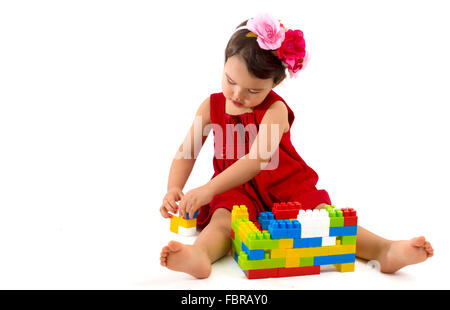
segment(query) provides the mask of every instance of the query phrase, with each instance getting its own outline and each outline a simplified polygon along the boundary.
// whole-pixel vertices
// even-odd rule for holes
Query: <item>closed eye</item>
[[[229,75],[226,75],[227,79],[227,82],[231,85],[236,85],[236,83],[231,80],[228,76]],[[260,92],[260,90],[256,90],[248,89],[248,92],[252,94],[256,94]]]
[[[231,81],[231,80],[227,79],[229,84],[233,85],[237,84]]]

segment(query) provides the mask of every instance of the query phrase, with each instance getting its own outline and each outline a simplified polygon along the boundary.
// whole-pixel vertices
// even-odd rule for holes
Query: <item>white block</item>
[[[333,237],[323,237],[322,240],[322,246],[335,246],[336,244],[336,238],[335,236]]]
[[[185,228],[180,226],[178,228],[178,234],[184,236],[195,236],[197,233],[196,227],[189,228]]]
[[[300,210],[297,219],[301,224],[302,228],[301,233],[301,238],[329,237],[329,232],[330,220],[328,212],[324,209],[319,210],[315,209],[313,210]]]

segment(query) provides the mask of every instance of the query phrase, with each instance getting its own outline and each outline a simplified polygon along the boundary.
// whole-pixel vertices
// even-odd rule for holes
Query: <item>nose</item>
[[[234,91],[234,98],[233,100],[240,102],[242,102],[243,97],[242,94],[242,90],[240,88],[236,87]]]

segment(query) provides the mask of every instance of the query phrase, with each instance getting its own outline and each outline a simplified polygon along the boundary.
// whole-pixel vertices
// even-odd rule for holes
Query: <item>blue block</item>
[[[343,254],[341,255],[320,256],[318,256],[314,257],[314,266],[323,265],[340,264],[347,263],[351,263],[355,262],[355,254]]]
[[[300,238],[301,236],[301,225],[299,221],[297,220],[292,220],[291,224],[291,228],[289,228],[288,233],[288,237],[286,238]]]
[[[196,210],[192,218],[190,218],[190,214],[188,213],[187,212],[186,219],[188,220],[192,219],[196,219],[199,211],[198,209],[197,212]]]
[[[309,247],[321,247],[322,245],[322,237],[316,237],[314,238],[308,238],[309,240]]]
[[[330,227],[329,237],[330,236],[352,236],[357,235],[357,226],[344,226],[342,227]]]
[[[301,234],[301,224],[297,220],[282,219],[278,220],[271,220],[268,227],[268,231],[273,239],[288,239],[300,238]]]
[[[309,243],[308,239],[310,238],[295,238],[293,244],[293,248],[304,248],[309,247]]]
[[[317,237],[315,238],[294,238],[293,248],[298,248],[317,247],[321,247],[322,245],[322,239],[321,237]]]
[[[248,260],[257,260],[264,259],[264,250],[251,250],[246,246],[244,242],[242,242],[242,246],[241,250],[245,252],[248,256]]]
[[[274,220],[270,222],[268,229],[268,230],[273,240],[274,239],[283,239],[288,238],[287,235],[287,228],[289,220]]]
[[[263,230],[267,230],[272,220],[275,220],[274,216],[272,212],[261,212],[258,218],[258,222],[261,227]]]

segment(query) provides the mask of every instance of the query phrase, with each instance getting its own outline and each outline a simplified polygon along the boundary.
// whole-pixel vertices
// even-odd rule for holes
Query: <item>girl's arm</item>
[[[180,203],[180,209],[184,212],[192,214],[202,206],[210,202],[214,196],[234,188],[247,182],[257,175],[269,162],[275,151],[278,151],[278,146],[283,134],[289,130],[288,112],[284,102],[278,101],[271,105],[265,114],[260,124],[258,133],[250,149],[248,154],[242,157],[221,173],[212,179],[205,185],[194,189],[188,192],[183,198]]]
[[[264,169],[271,159],[275,151],[278,151],[279,144],[284,133],[289,130],[288,113],[286,106],[282,101],[277,101],[268,108],[260,124],[258,133],[248,153],[213,179],[208,182],[207,186],[211,191],[215,195],[222,193],[241,185],[247,182],[256,176],[260,171]]]
[[[182,191],[186,183],[195,164],[196,158],[209,134],[209,130],[204,128],[210,123],[210,99],[209,97],[203,101],[196,113],[195,118],[182,144],[178,149],[175,157],[172,162],[169,173],[167,188],[167,193],[163,200],[163,203],[160,209],[161,212],[164,217],[168,216],[167,211],[176,212],[177,204],[175,203],[183,197]],[[202,138],[200,139],[200,134]]]

